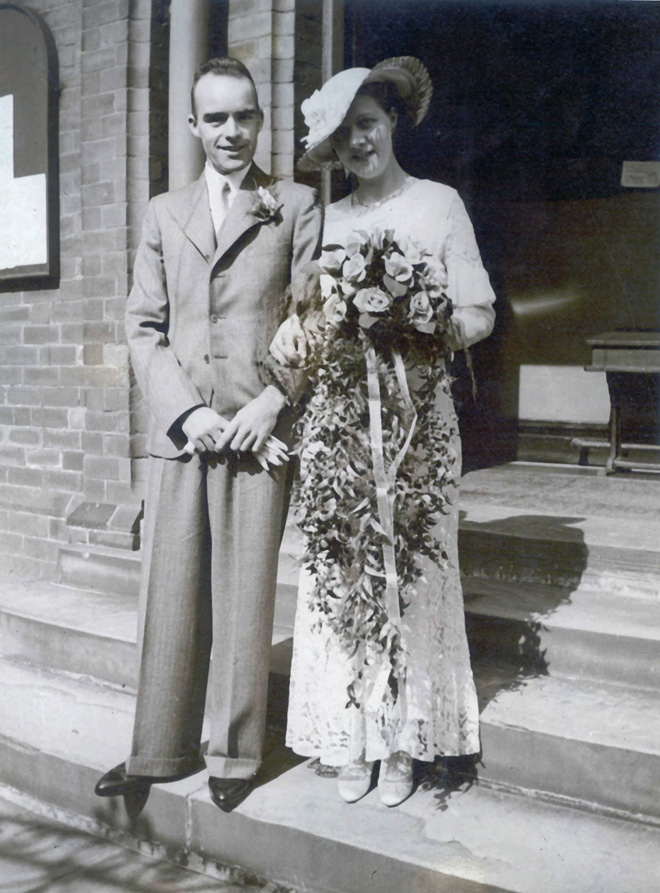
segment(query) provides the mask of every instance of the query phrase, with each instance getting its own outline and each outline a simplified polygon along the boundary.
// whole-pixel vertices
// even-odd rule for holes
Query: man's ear
[[[388,114],[391,124],[392,132],[393,134],[396,129],[398,121],[398,111],[393,107]]]
[[[200,136],[198,129],[196,116],[191,113],[188,117],[188,121],[189,127],[191,131],[194,136],[199,138]]]

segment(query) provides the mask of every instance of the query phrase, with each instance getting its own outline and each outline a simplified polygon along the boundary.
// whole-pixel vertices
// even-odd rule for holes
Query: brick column
[[[293,128],[295,0],[230,0],[228,27],[228,52],[245,63],[253,75],[265,117],[264,128],[260,137],[258,150],[255,160],[266,171],[289,177],[293,177],[294,132]]]

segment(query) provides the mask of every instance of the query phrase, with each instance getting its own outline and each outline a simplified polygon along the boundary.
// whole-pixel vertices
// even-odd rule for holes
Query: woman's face
[[[359,178],[372,179],[381,176],[393,159],[392,135],[397,121],[397,111],[385,112],[381,105],[373,98],[367,95],[357,95],[340,126],[331,137],[332,145],[340,162]]]

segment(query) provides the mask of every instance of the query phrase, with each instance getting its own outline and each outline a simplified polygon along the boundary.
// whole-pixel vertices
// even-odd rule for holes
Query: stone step
[[[88,676],[134,692],[137,682],[136,646],[138,619],[138,604],[136,596],[124,596],[66,586],[46,581],[24,581],[6,579],[0,581],[0,655],[28,664],[70,674]],[[287,584],[281,584],[278,588],[275,616],[271,671],[288,674],[289,669],[296,590]]]
[[[586,590],[466,578],[464,582],[467,628],[474,659],[507,663],[523,676],[536,675],[568,676],[649,688],[660,688],[660,601]],[[70,588],[45,581],[24,582],[0,580],[0,653],[37,665],[88,676],[132,689],[136,683],[137,598]],[[279,582],[277,594],[271,670],[286,675],[289,670],[297,591],[293,583]]]
[[[140,553],[96,545],[80,545],[72,544],[60,547],[58,558],[58,582],[73,587],[107,593],[136,597],[139,593],[141,560]]]
[[[544,511],[532,513],[522,508],[475,502],[472,494],[460,511],[459,550],[462,573],[466,576],[552,585],[568,588],[606,589],[614,593],[656,598],[660,595],[660,521],[646,518],[615,518],[604,516],[562,515]],[[128,596],[139,593],[140,553],[88,545],[61,546],[59,557],[59,582],[69,586]],[[280,552],[278,581],[297,587],[301,539],[292,516],[286,528]]]
[[[466,576],[518,582],[540,583],[574,589],[604,590],[616,594],[658,598],[660,594],[660,520],[630,517],[620,518],[574,514],[569,516],[546,511],[533,513],[521,508],[489,503],[480,504],[468,501],[462,505],[460,514],[459,551],[462,573]]]
[[[374,789],[360,803],[348,805],[339,800],[333,779],[318,777],[307,764],[287,762],[280,742],[273,742],[260,785],[232,815],[223,814],[209,801],[205,773],[172,785],[154,786],[142,812],[139,803],[96,799],[92,790],[98,775],[125,753],[130,737],[133,698],[127,693],[4,661],[0,668],[6,689],[0,719],[0,782],[76,815],[94,819],[102,834],[124,833],[124,839],[150,841],[166,847],[172,858],[182,860],[191,853],[205,861],[238,865],[266,878],[323,893],[399,893],[403,891],[469,893],[503,891],[522,893],[649,893],[660,872],[660,829],[652,824],[593,814],[585,804],[581,810],[480,785],[481,769],[474,779],[438,775],[434,783],[424,782],[409,800],[394,810],[383,807]]]
[[[514,661],[497,662],[487,648],[483,654],[475,654],[474,669],[482,709],[481,726],[485,768],[490,779],[501,783],[584,799],[611,808],[660,816],[660,807],[654,805],[647,782],[660,782],[660,698],[656,691],[578,679],[527,676]],[[134,694],[136,669],[134,640],[135,620],[108,601],[104,605],[105,618],[93,606],[94,598],[90,598],[89,612],[76,611],[76,626],[46,625],[43,618],[32,626],[26,614],[10,615],[2,611],[0,646],[7,658],[54,678],[58,670],[69,676],[97,677],[119,688],[126,696]],[[276,629],[271,657],[271,671],[286,689],[290,663],[291,638]],[[68,591],[59,620],[69,611],[73,615],[75,599]],[[583,771],[586,760],[603,767],[595,775]],[[99,635],[93,624],[104,627],[105,636]],[[116,657],[121,651],[125,655],[123,664]],[[33,650],[35,645],[44,645],[40,653]],[[20,623],[5,622],[18,616]],[[121,638],[132,631],[131,640]],[[279,719],[285,723],[284,709]]]
[[[491,659],[510,663],[523,675],[546,675],[589,679],[647,688],[660,688],[660,600],[618,595],[605,591],[565,588],[536,584],[492,580],[476,577],[468,577],[463,580],[467,628],[473,657],[482,660]]]
[[[660,784],[660,693],[640,689],[544,676],[526,680],[510,675],[491,663],[474,667],[481,709],[480,719],[483,767],[480,775],[498,783],[578,799],[633,815],[640,814],[660,819],[660,804],[656,795]]]

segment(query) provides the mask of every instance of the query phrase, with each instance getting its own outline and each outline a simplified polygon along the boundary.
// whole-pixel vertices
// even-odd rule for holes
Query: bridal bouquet
[[[412,242],[400,243],[391,230],[376,233],[354,232],[343,245],[327,245],[320,258],[320,284],[300,315],[307,342],[307,369],[314,383],[300,426],[301,473],[297,493],[299,525],[306,538],[303,563],[316,578],[312,598],[319,624],[326,624],[356,661],[356,675],[348,689],[348,703],[363,704],[377,715],[397,702],[405,679],[406,655],[402,617],[424,574],[427,561],[444,568],[448,559],[445,545],[432,532],[439,519],[449,510],[449,496],[458,468],[454,447],[455,419],[436,410],[437,387],[450,391],[443,359],[450,349],[452,303],[443,291],[447,284],[446,269]]]
[[[320,258],[320,286],[323,315],[328,326],[341,338],[357,338],[360,331],[366,334],[373,345],[381,351],[395,347],[402,351],[431,352],[446,349],[443,339],[448,330],[453,306],[443,290],[446,286],[446,271],[431,263],[431,256],[411,241],[400,245],[392,230],[370,233],[357,231],[350,236],[345,246],[333,245],[325,247]]]

